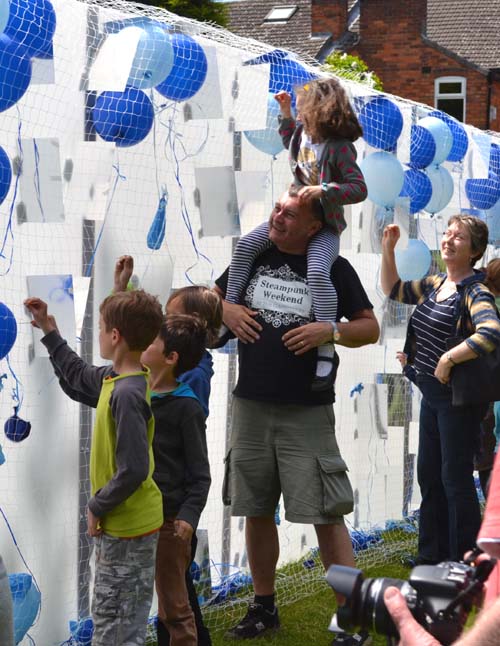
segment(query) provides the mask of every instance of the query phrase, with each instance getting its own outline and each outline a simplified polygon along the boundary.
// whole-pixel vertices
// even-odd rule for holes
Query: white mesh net
[[[292,180],[286,154],[276,136],[276,105],[270,94],[304,82],[319,71],[312,63],[214,27],[185,20],[164,11],[117,0],[87,3],[70,0],[0,0],[0,199],[0,270],[4,308],[0,312],[0,346],[3,372],[2,417],[6,421],[16,408],[19,418],[31,422],[31,434],[20,422],[2,443],[5,461],[0,467],[0,550],[9,572],[34,575],[18,582],[15,604],[18,638],[28,629],[38,645],[58,644],[69,638],[68,621],[88,616],[91,585],[91,553],[85,519],[92,412],[68,400],[59,388],[36,331],[31,328],[22,303],[29,294],[47,299],[65,337],[90,362],[100,364],[97,340],[98,303],[111,291],[114,261],[125,252],[134,256],[136,281],[165,302],[172,287],[213,281],[230,261],[234,238],[265,220],[275,199]],[[418,392],[402,377],[395,351],[402,349],[409,312],[405,306],[385,305],[379,286],[380,240],[383,224],[395,220],[403,229],[399,270],[403,278],[422,275],[436,266],[440,237],[449,215],[468,211],[486,219],[491,231],[487,259],[496,255],[500,231],[500,140],[496,134],[481,132],[425,107],[343,80],[366,134],[355,144],[368,185],[369,200],[346,209],[348,227],[341,237],[341,252],[356,267],[382,326],[380,343],[358,350],[342,349],[335,410],[338,440],[355,490],[355,511],[348,519],[359,562],[366,566],[412,550],[416,537],[412,513],[419,503],[414,471],[417,446]],[[250,595],[243,519],[231,518],[220,497],[229,428],[230,394],[236,378],[235,348],[214,352],[214,374],[207,431],[213,486],[200,523],[201,575],[199,590],[210,627],[229,625]],[[293,601],[324,584],[313,528],[286,522],[281,507],[276,513],[281,545],[277,590],[280,603]]]

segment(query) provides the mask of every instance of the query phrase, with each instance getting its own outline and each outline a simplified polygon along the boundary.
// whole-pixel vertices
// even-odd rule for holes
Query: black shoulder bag
[[[500,400],[500,344],[492,352],[458,364],[451,369],[452,406],[468,406],[488,403]],[[457,324],[456,336],[448,338],[446,342],[447,349],[451,349],[463,341],[469,336],[465,328],[465,293],[461,299],[460,314]],[[500,316],[497,309],[497,316]]]

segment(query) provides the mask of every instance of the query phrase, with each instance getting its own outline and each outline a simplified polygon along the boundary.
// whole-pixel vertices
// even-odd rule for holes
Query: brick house
[[[360,56],[381,79],[385,90],[389,93],[437,107],[468,123],[482,129],[500,130],[500,0],[244,0],[229,4],[229,27],[233,32],[294,51],[303,56],[322,62],[330,52],[339,50]]]

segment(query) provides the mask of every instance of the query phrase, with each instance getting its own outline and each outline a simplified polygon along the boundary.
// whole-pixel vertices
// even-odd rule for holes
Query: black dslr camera
[[[346,598],[346,604],[338,609],[336,617],[338,626],[345,630],[360,628],[389,636],[388,643],[396,643],[391,639],[399,637],[392,619],[385,606],[383,595],[386,587],[395,586],[400,590],[415,620],[445,646],[451,644],[460,636],[470,610],[480,602],[483,586],[495,564],[495,559],[482,561],[476,566],[469,560],[465,562],[443,562],[437,565],[425,565],[417,566],[411,571],[408,581],[390,578],[364,579],[363,574],[360,570],[343,566],[331,565],[325,578],[331,587]]]

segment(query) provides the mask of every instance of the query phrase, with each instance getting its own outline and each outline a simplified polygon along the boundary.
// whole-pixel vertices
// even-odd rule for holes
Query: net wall
[[[267,218],[274,201],[292,180],[286,154],[276,136],[276,106],[269,94],[302,83],[320,71],[311,63],[213,27],[184,20],[166,12],[125,2],[77,2],[73,0],[13,0],[0,4],[0,162],[0,272],[2,303],[8,308],[0,318],[3,384],[0,402],[3,421],[14,414],[31,423],[31,434],[22,440],[22,425],[13,441],[2,437],[4,462],[0,467],[0,551],[10,573],[32,573],[37,582],[19,593],[27,605],[20,610],[29,629],[39,587],[42,608],[30,633],[38,645],[59,644],[69,637],[68,621],[88,615],[91,586],[91,554],[84,513],[88,492],[88,468],[92,413],[67,399],[60,390],[36,331],[32,330],[22,304],[29,294],[47,299],[63,334],[88,362],[100,363],[97,339],[98,304],[111,291],[114,262],[123,253],[134,255],[136,282],[166,300],[172,286],[211,282],[229,263],[234,240]],[[373,564],[412,550],[416,535],[412,514],[419,504],[413,469],[417,447],[418,392],[402,377],[395,351],[402,349],[409,312],[405,306],[386,305],[379,286],[380,238],[384,224],[395,220],[403,229],[398,266],[403,278],[435,269],[440,238],[449,214],[469,211],[487,219],[492,239],[486,257],[495,257],[500,233],[500,141],[495,133],[482,133],[422,106],[343,80],[366,134],[355,144],[369,188],[369,200],[346,209],[348,228],[341,238],[341,252],[356,267],[383,329],[379,344],[356,350],[342,349],[335,410],[338,439],[355,491],[355,509],[348,519],[360,565]],[[204,565],[199,589],[211,627],[228,624],[248,596],[248,566],[244,540],[244,519],[230,517],[220,498],[230,421],[230,394],[236,378],[236,355],[232,348],[214,352],[215,367],[207,432],[213,485],[200,525],[200,565]],[[278,602],[293,601],[323,585],[313,528],[286,523],[281,506],[276,513],[281,545]]]

